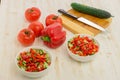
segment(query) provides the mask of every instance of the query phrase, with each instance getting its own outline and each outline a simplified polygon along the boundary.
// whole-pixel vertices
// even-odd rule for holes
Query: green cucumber
[[[104,10],[100,9],[99,9],[85,5],[78,3],[74,2],[70,4],[72,5],[71,6],[74,10],[87,14],[100,18],[104,19],[112,17],[112,15],[108,12]]]

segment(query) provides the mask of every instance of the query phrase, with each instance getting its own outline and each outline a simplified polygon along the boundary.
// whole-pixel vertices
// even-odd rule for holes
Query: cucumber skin
[[[74,10],[87,14],[100,18],[104,19],[112,17],[112,15],[108,12],[104,10],[99,9],[92,7],[88,6],[78,3],[74,3],[76,2],[72,3],[71,2],[71,6]]]

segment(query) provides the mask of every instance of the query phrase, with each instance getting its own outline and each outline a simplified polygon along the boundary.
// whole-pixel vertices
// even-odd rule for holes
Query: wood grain
[[[67,29],[74,33],[74,34],[78,33],[81,34],[79,33],[84,34],[89,34],[93,36],[94,36],[94,34],[88,30],[84,28],[78,24],[74,23],[73,21],[69,19],[65,16],[61,16],[63,22],[63,26]]]

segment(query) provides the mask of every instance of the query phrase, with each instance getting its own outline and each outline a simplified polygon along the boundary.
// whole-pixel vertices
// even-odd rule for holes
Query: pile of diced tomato
[[[32,72],[38,72],[43,70],[47,68],[48,68],[48,67],[51,63],[51,59],[49,54],[45,51],[41,49],[36,49],[30,48],[30,51],[27,51],[21,52],[17,59],[18,63],[17,63],[19,67],[25,70],[25,71]]]
[[[98,52],[99,47],[97,43],[93,38],[89,38],[88,36],[82,36],[78,35],[76,36],[70,40],[68,42],[68,47],[72,53],[80,56],[86,56],[96,54],[94,53]]]

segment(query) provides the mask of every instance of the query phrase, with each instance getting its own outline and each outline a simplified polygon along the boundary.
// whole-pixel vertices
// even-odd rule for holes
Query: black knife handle
[[[71,14],[62,9],[60,9],[57,11],[63,14],[72,18],[77,19],[78,17]]]

